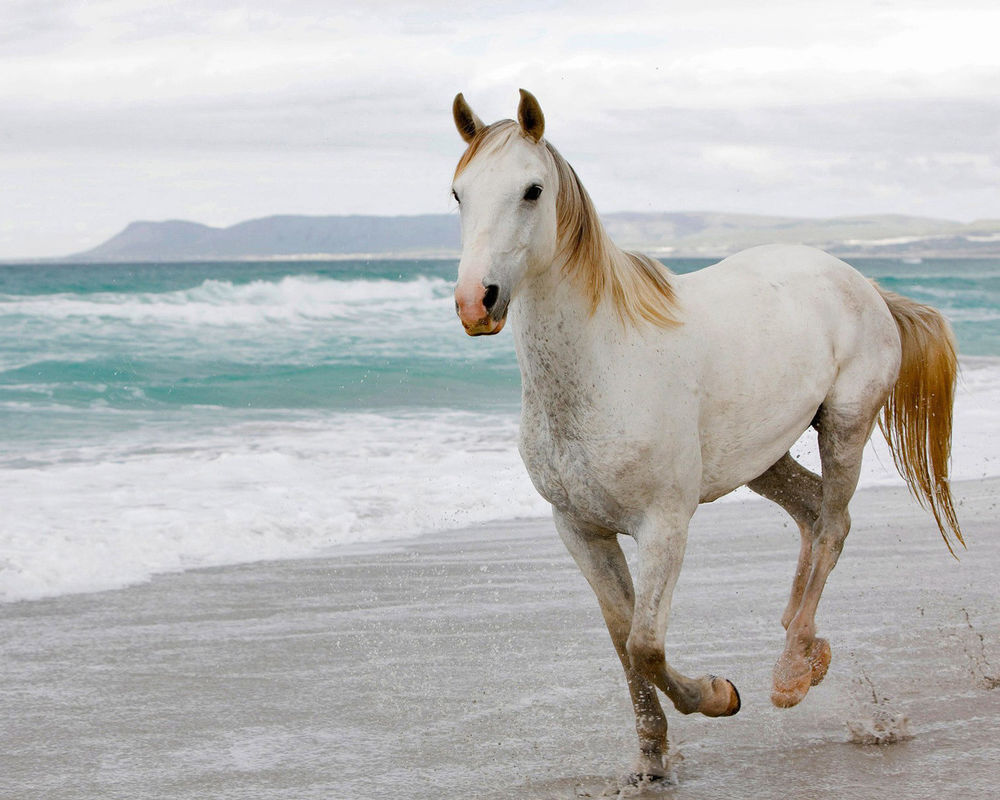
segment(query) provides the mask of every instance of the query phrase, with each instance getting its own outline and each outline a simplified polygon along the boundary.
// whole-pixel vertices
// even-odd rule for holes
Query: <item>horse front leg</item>
[[[712,717],[734,715],[740,710],[741,701],[735,686],[728,680],[711,675],[695,678],[685,676],[673,668],[665,659],[664,640],[669,618],[672,595],[680,570],[686,544],[688,523],[692,513],[648,516],[636,533],[639,561],[636,599],[632,624],[626,646],[632,668],[651,681],[666,694],[680,713],[689,714],[697,712]]]
[[[554,516],[557,529],[563,541],[597,596],[598,601],[611,638],[624,670],[633,706],[640,752],[631,781],[666,779],[669,773],[667,761],[667,721],[652,682],[633,668],[626,646],[632,623],[634,596],[633,584],[626,560],[614,532],[581,525],[556,512]]]

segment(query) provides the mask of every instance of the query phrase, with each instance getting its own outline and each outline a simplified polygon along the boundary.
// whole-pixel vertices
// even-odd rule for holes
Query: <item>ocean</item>
[[[454,315],[452,295],[455,260],[288,261],[164,264],[0,264],[0,600],[11,601],[117,588],[166,572],[209,566],[329,554],[350,545],[401,539],[491,520],[545,516],[549,509],[532,488],[516,452],[520,381],[510,334],[469,340]],[[860,259],[851,262],[887,288],[939,307],[955,325],[964,367],[957,412],[953,476],[959,480],[1000,475],[1000,260],[929,259],[918,261]],[[900,484],[878,435],[861,484]],[[709,260],[666,260],[675,273],[699,269]],[[815,460],[805,440],[797,452],[809,464]]]

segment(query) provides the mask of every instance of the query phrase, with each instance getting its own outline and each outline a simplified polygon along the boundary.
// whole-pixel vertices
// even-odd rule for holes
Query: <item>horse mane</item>
[[[620,250],[608,237],[590,197],[572,167],[546,139],[543,144],[554,162],[560,188],[556,200],[558,253],[563,262],[564,273],[576,282],[590,302],[591,313],[595,312],[604,298],[609,299],[622,322],[636,325],[645,320],[662,327],[679,325],[676,299],[667,268],[657,261],[643,254]],[[472,140],[456,166],[456,178],[479,153],[499,151],[521,128],[514,120],[502,120],[481,129]]]

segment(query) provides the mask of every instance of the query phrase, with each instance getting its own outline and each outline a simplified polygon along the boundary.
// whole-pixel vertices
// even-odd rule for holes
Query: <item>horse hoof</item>
[[[771,701],[777,708],[790,708],[801,702],[808,692],[812,685],[813,673],[808,663],[798,663],[799,669],[792,669],[783,655],[775,667],[773,679],[773,689],[771,695]]]
[[[702,702],[698,710],[705,716],[714,717],[732,716],[739,712],[741,705],[741,698],[734,684],[726,679],[710,676],[709,680],[710,692],[703,696]]]
[[[811,669],[811,686],[816,686],[822,681],[827,673],[832,657],[832,652],[828,640],[821,638],[816,638],[813,643],[809,656],[809,662]]]
[[[805,686],[792,686],[774,687],[771,694],[771,700],[773,705],[779,708],[789,708],[793,707],[802,701],[807,693],[809,686],[809,676],[806,676]]]

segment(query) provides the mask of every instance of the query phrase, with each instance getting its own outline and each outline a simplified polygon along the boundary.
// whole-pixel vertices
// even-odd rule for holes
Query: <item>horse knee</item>
[[[663,646],[647,636],[638,636],[633,633],[627,641],[626,648],[632,668],[636,672],[643,677],[650,680],[654,677],[665,662],[665,652]]]

